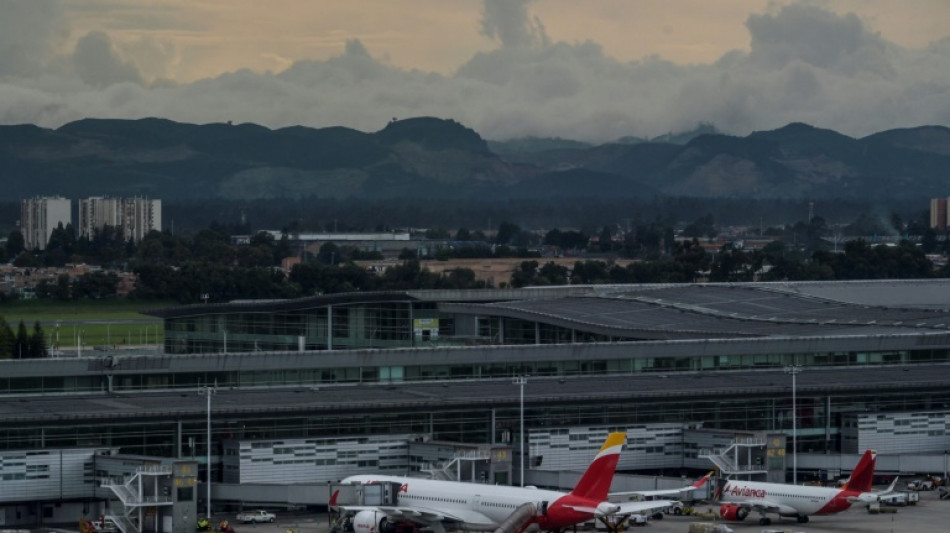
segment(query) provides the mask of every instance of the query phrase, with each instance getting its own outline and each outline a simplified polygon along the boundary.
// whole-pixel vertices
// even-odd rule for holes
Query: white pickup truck
[[[263,522],[273,523],[276,519],[276,515],[264,510],[252,510],[254,511],[249,511],[238,513],[236,520],[243,523],[265,523]]]

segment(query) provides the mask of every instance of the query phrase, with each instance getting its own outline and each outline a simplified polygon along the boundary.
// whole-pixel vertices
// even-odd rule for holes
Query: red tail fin
[[[611,433],[598,453],[578,482],[571,494],[579,497],[588,498],[598,501],[606,501],[618,461],[620,452],[626,438],[625,433]]]
[[[710,472],[692,484],[691,487],[695,488],[699,488],[703,486],[713,475],[715,471],[710,471]]]
[[[876,453],[872,450],[867,450],[855,467],[849,479],[844,488],[850,490],[862,492],[870,492],[872,487],[873,477],[876,461]]]

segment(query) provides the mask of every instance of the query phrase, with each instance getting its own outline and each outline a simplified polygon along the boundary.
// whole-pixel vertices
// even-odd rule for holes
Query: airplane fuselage
[[[380,483],[399,483],[398,506],[429,509],[434,513],[451,513],[464,516],[466,511],[473,511],[490,519],[493,523],[467,523],[467,527],[473,529],[493,528],[507,518],[519,507],[526,503],[537,505],[536,521],[544,529],[558,529],[594,517],[593,512],[578,511],[574,508],[585,506],[594,508],[602,502],[592,502],[561,492],[541,489],[434,480],[393,476],[369,475],[359,475],[346,478],[343,482],[367,484]]]
[[[787,516],[800,515],[817,515],[832,514],[844,511],[850,508],[854,500],[860,500],[862,493],[844,489],[730,480],[723,488],[720,495],[720,503],[770,502],[780,509],[779,514]]]

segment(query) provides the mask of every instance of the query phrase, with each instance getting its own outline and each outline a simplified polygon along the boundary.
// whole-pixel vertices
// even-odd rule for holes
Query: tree
[[[519,226],[510,222],[504,221],[499,226],[495,239],[496,244],[506,245],[515,244],[515,238],[521,231]]]
[[[13,358],[15,352],[16,340],[16,336],[12,329],[2,316],[0,316],[0,359],[8,359]]]
[[[696,238],[706,237],[711,240],[713,238],[719,233],[715,226],[713,214],[708,213],[696,219],[684,228],[683,235],[687,237]]]
[[[25,243],[23,235],[19,230],[14,230],[8,234],[7,241],[5,245],[5,258],[14,258],[25,250]]]
[[[340,260],[339,253],[339,249],[337,245],[331,242],[327,242],[321,246],[317,256],[317,261],[322,264],[327,265],[334,265]]]
[[[29,357],[29,335],[26,327],[23,321],[21,319],[17,330],[13,352],[13,359],[23,359]]]
[[[45,358],[48,354],[45,336],[39,321],[36,321],[34,325],[33,332],[30,336],[29,341],[29,358]]]
[[[470,232],[467,228],[462,227],[457,230],[454,240],[459,241],[467,241],[472,240],[472,236]]]
[[[433,240],[447,240],[451,238],[450,232],[443,228],[439,227],[435,228],[426,230],[425,235],[426,239]]]

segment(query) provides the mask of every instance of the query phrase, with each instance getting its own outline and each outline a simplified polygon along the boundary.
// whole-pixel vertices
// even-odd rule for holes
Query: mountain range
[[[298,126],[272,130],[258,125],[221,123],[198,125],[153,118],[135,120],[83,119],[52,130],[30,125],[0,126],[0,172],[4,185],[0,200],[14,202],[33,195],[60,195],[70,198],[94,196],[143,196],[170,200],[322,197],[382,200],[405,198],[520,198],[650,198],[672,196],[731,198],[925,202],[926,198],[950,196],[950,129],[939,126],[894,129],[859,138],[798,123],[741,137],[722,134],[707,125],[690,135],[672,135],[650,140],[629,138],[598,145],[563,139],[521,139],[489,143],[476,132],[452,120],[420,117],[392,121],[379,131],[368,133],[342,127],[316,129]]]

